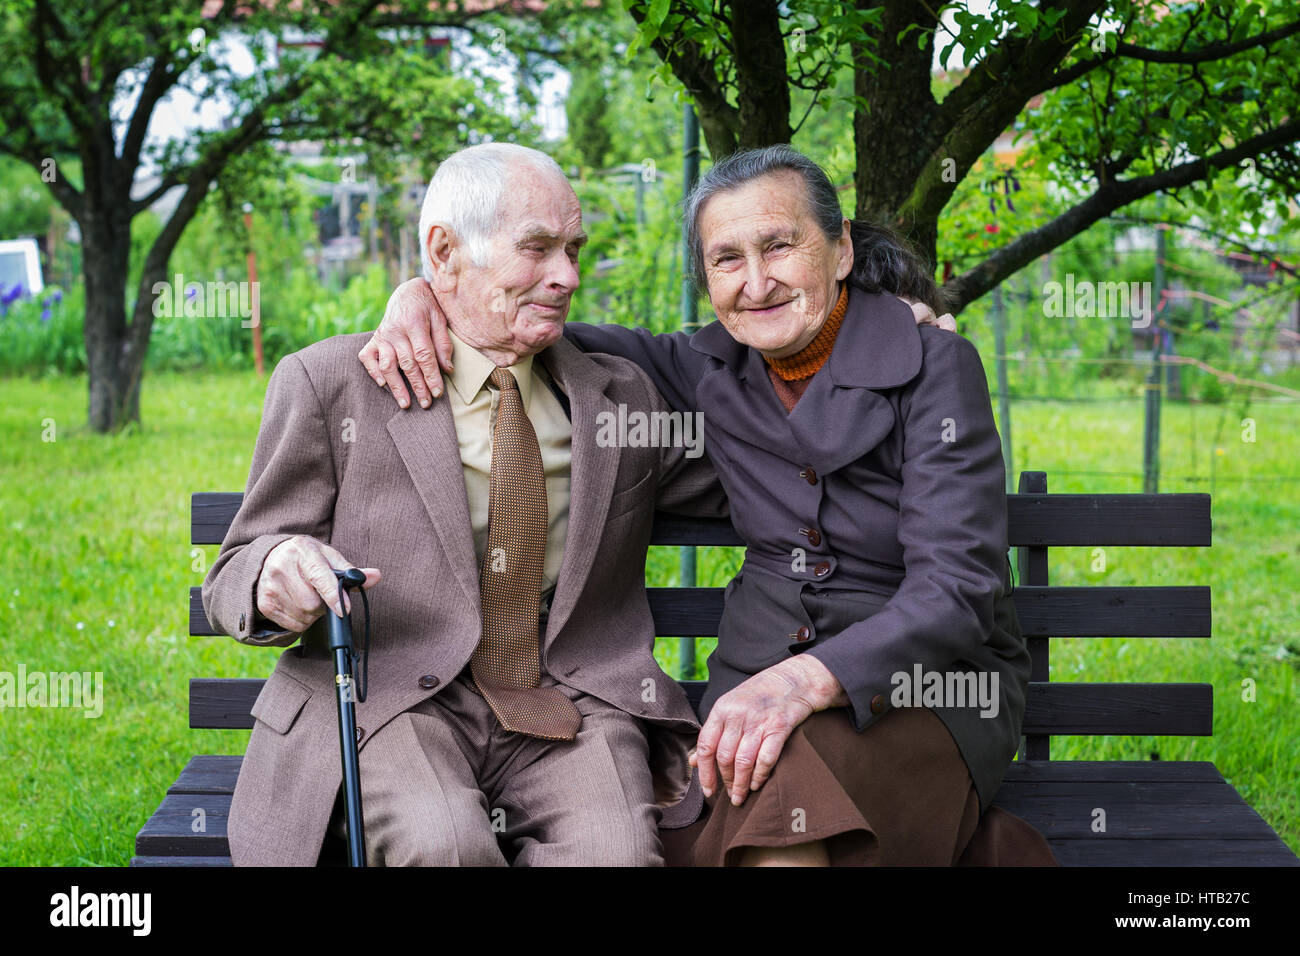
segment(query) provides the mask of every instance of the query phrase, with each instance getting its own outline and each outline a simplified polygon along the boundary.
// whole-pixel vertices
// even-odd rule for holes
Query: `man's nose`
[[[580,274],[578,264],[569,257],[567,253],[562,251],[554,259],[548,278],[548,285],[556,290],[570,293],[576,290],[580,284]]]

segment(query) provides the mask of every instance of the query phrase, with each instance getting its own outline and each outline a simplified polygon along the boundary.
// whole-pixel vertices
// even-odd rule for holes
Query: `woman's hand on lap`
[[[807,655],[797,655],[759,672],[717,700],[701,732],[689,762],[697,769],[704,794],[711,796],[720,779],[735,805],[741,805],[749,792],[757,790],[768,778],[791,732],[814,711],[848,704],[848,699],[838,681],[821,662]]]

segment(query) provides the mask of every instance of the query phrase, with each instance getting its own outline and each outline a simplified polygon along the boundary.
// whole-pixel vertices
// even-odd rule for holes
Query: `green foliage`
[[[613,150],[613,138],[610,131],[609,100],[605,78],[595,71],[582,70],[574,74],[570,92],[565,104],[569,140],[580,155],[583,165],[599,169],[607,165],[606,158]]]
[[[43,236],[48,227],[55,203],[48,191],[41,183],[39,174],[29,166],[22,164],[10,157],[0,155],[0,239],[10,239],[25,236]]]

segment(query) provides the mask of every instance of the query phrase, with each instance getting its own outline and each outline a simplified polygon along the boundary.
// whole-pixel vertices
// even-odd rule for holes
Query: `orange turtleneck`
[[[768,375],[780,400],[788,413],[792,410],[818,370],[822,367],[830,356],[835,339],[847,311],[848,297],[848,284],[843,283],[837,303],[813,340],[797,353],[783,358],[772,358],[764,356]]]

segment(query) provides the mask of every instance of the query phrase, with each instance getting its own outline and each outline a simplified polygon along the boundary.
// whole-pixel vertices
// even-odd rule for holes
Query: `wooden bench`
[[[1068,866],[1149,866],[1300,865],[1300,860],[1208,761],[1050,761],[1048,744],[1052,735],[1212,735],[1213,689],[1209,684],[1051,682],[1048,669],[1050,640],[1070,637],[1209,638],[1212,598],[1208,587],[1051,587],[1048,583],[1048,548],[1067,546],[1210,546],[1211,538],[1210,497],[1205,494],[1117,495],[1048,495],[1044,472],[1022,472],[1018,494],[1009,496],[1009,543],[1019,551],[1014,599],[1033,660],[1019,759],[1010,767],[995,803],[1034,824],[1047,838],[1061,864]],[[192,757],[137,837],[132,866],[230,866],[225,823],[242,757],[201,755]],[[722,607],[722,588],[653,588],[648,592],[658,634],[665,636],[715,636]],[[191,679],[189,708],[191,728],[252,728],[250,710],[264,680]],[[652,539],[656,545],[741,545],[730,523],[660,515]],[[238,493],[203,493],[192,496],[192,543],[221,543],[243,497]],[[190,591],[190,634],[212,636],[197,586]],[[321,864],[342,864],[342,844],[332,838],[321,852]],[[682,682],[697,708],[705,682]],[[1092,832],[1095,807],[1105,811],[1106,832]],[[193,832],[198,807],[205,812],[204,832]]]

